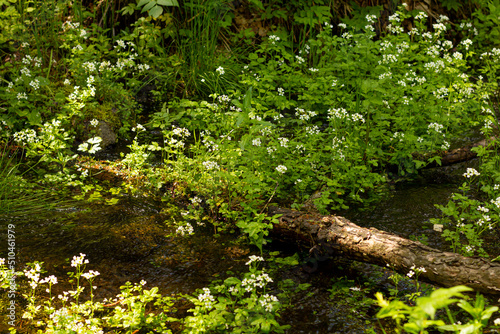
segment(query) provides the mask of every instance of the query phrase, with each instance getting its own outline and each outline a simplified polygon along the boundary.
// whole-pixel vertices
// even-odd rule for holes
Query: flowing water
[[[97,205],[63,210],[40,216],[3,220],[1,225],[16,224],[16,241],[19,263],[43,261],[50,274],[55,274],[61,283],[55,286],[56,292],[71,289],[69,283],[63,279],[68,271],[73,271],[68,260],[80,253],[86,254],[90,262],[86,268],[101,272],[97,280],[97,298],[112,297],[119,293],[119,287],[127,281],[136,282],[146,279],[148,287],[158,286],[162,294],[192,293],[198,288],[207,286],[215,277],[224,278],[228,269],[236,273],[245,271],[245,260],[256,250],[234,243],[235,236],[214,238],[208,227],[206,231],[187,238],[176,236],[170,217],[162,212],[162,204],[143,198],[123,197],[118,205],[109,206]],[[366,304],[366,297],[372,297],[375,291],[387,292],[390,283],[387,277],[389,273],[383,268],[336,259],[319,265],[314,272],[301,265],[280,274],[279,280],[289,278],[298,283],[308,283],[312,286],[307,290],[296,295],[292,300],[293,307],[282,313],[282,321],[293,326],[287,333],[365,333],[375,320],[374,315],[376,308]],[[433,204],[445,204],[451,193],[457,189],[457,180],[465,168],[463,165],[425,172],[419,180],[395,185],[391,194],[374,208],[366,210],[354,210],[341,213],[358,225],[377,228],[407,237],[424,234],[431,246],[446,249],[445,245],[429,223],[429,218],[441,216]],[[288,245],[272,245],[286,256],[299,251],[305,265],[308,253]],[[187,304],[183,310],[181,304],[180,311],[186,313]],[[2,248],[0,257],[6,257]],[[7,240],[0,240],[3,245]]]

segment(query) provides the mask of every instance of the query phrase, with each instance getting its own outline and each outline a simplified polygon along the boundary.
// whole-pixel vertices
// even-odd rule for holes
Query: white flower
[[[428,17],[426,13],[424,11],[420,11],[415,17],[415,19],[420,20],[424,19]]]
[[[468,39],[464,40],[460,43],[463,44],[465,47],[467,51],[472,44],[473,44],[472,40]]]
[[[37,90],[39,87],[39,80],[37,79],[32,80],[29,84],[29,85],[33,87],[34,90]]]
[[[27,100],[28,98],[25,92],[21,92],[23,93],[18,93],[17,95],[17,99],[19,100],[23,99]]]
[[[489,209],[485,207],[481,206],[479,206],[475,209],[477,210],[485,213],[489,212]]]
[[[200,198],[196,196],[190,199],[191,203],[196,205],[197,204],[201,204],[202,201],[201,198]]]
[[[264,261],[264,258],[260,256],[252,255],[250,256],[249,257],[249,261],[248,261],[244,264],[249,265],[253,262],[256,261]]]
[[[223,67],[219,66],[216,70],[216,72],[220,75],[224,75],[225,72]]]
[[[463,175],[464,177],[469,178],[473,177],[474,176],[478,176],[481,174],[478,171],[473,168],[467,168],[466,174],[465,172]]]
[[[374,23],[375,21],[376,19],[377,21],[377,16],[375,15],[366,15],[366,20],[370,23]]]
[[[437,132],[440,133],[441,133],[444,126],[440,124],[436,123],[430,123],[428,126],[428,133],[430,133],[429,130],[432,129]]]
[[[185,234],[191,235],[194,231],[194,230],[191,224],[188,223],[184,226],[180,226],[176,229],[176,233],[181,235],[182,236],[187,235]]]
[[[203,288],[204,293],[199,295],[198,298],[200,302],[202,302],[204,307],[208,310],[210,310],[213,306],[214,298],[211,294],[210,289],[206,288]]]
[[[344,23],[339,23],[338,26],[339,27],[343,29],[346,29],[347,27],[348,26]]]
[[[252,141],[252,145],[255,146],[260,146],[261,144],[261,139],[259,138],[254,139]]]
[[[92,119],[90,122],[90,124],[94,127],[98,126],[99,122],[97,119]]]
[[[80,253],[80,256],[74,256],[71,262],[71,266],[74,267],[76,267],[80,265],[89,263],[89,262],[86,258],[85,260],[86,255],[82,253]]]
[[[203,165],[207,170],[218,169],[219,167],[217,163],[218,162],[210,161],[205,161],[202,163]]]
[[[145,127],[140,124],[137,124],[137,126],[132,128],[132,131],[134,132],[138,131],[136,132],[141,132],[146,130]]]
[[[305,62],[304,58],[301,57],[297,55],[295,57],[298,63],[301,64]]]
[[[102,138],[100,137],[95,137],[88,139],[88,143],[93,145],[98,144],[102,142]]]
[[[271,39],[272,44],[275,44],[275,42],[280,40],[280,38],[278,36],[274,35],[270,35],[269,38],[270,41]]]
[[[87,152],[89,145],[87,142],[83,142],[85,143],[80,144],[78,148],[79,151]]]
[[[21,74],[26,76],[29,77],[31,76],[31,74],[30,70],[25,67],[23,67],[20,72],[21,72]]]
[[[446,27],[443,23],[436,23],[438,24],[433,24],[434,31],[435,29],[437,34],[438,32],[438,34],[442,32],[442,31],[446,31],[447,28]]]
[[[500,318],[498,318],[494,320],[494,325],[499,326],[500,326]]]
[[[71,85],[71,81],[69,79],[65,79],[63,83],[65,85]]]
[[[276,167],[276,169],[279,173],[283,174],[287,171],[287,167],[283,165],[280,165]]]
[[[96,271],[91,270],[87,273],[82,274],[83,277],[89,280],[99,275],[100,275],[100,273]]]
[[[284,92],[285,92],[283,88],[279,87],[278,89],[277,87],[278,95],[283,96],[284,96]]]
[[[126,46],[123,40],[118,40],[116,41],[118,45],[119,46],[123,48],[127,47]]]
[[[287,138],[282,137],[278,138],[278,139],[280,143],[280,146],[284,147],[288,147],[288,145],[289,139]]]

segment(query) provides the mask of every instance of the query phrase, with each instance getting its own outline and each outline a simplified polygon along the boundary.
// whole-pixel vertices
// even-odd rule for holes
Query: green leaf
[[[150,2],[156,1],[154,0],[140,0],[138,4],[136,5],[139,7],[141,7]]]
[[[163,8],[160,6],[156,5],[150,10],[149,10],[148,14],[154,18],[156,19],[157,18],[163,13]]]
[[[236,285],[241,283],[241,282],[238,278],[232,277],[230,277],[228,278],[224,281],[225,286],[226,285]]]
[[[152,0],[144,6],[141,12],[149,11],[148,12],[148,14],[150,9],[157,5],[156,2],[156,0]]]
[[[31,125],[40,125],[42,120],[39,112],[35,111],[36,112],[32,112],[27,115],[28,121],[29,121]]]
[[[262,10],[266,10],[265,9],[261,1],[259,0],[249,0],[249,2],[257,7]]]
[[[177,0],[157,0],[158,5],[167,6],[179,6]]]
[[[249,112],[251,108],[252,94],[252,86],[250,86],[245,95],[243,102],[243,111],[248,112]]]

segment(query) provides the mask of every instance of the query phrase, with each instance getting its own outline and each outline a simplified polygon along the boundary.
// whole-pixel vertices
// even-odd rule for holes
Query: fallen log
[[[269,215],[281,214],[279,223],[275,224],[271,234],[287,240],[292,240],[312,248],[319,248],[326,252],[350,259],[383,266],[389,265],[394,270],[406,276],[413,266],[426,269],[419,276],[420,280],[446,287],[461,285],[466,285],[478,291],[489,294],[500,294],[500,263],[491,262],[484,258],[466,257],[455,253],[441,251],[427,246],[419,242],[406,239],[390,233],[380,231],[374,228],[364,228],[356,225],[345,218],[338,216],[325,216],[315,213],[306,213],[273,207],[269,207]]]
[[[481,146],[485,147],[497,139],[496,137],[491,137],[488,139],[484,139],[469,145],[449,151],[446,151],[441,154],[441,159],[439,165],[435,162],[429,164],[424,167],[429,168],[440,166],[447,166],[461,162],[468,161],[473,159],[477,157],[477,153],[472,150],[473,148]],[[417,159],[425,161],[430,157],[416,153],[412,156]]]

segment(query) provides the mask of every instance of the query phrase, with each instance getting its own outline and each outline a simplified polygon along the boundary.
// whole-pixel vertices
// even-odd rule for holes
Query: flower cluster
[[[216,72],[220,75],[224,75],[225,73],[225,71],[223,67],[219,66],[216,70]]]
[[[29,284],[30,284],[31,288],[34,289],[38,286],[40,278],[41,269],[41,265],[37,262],[33,264],[33,266],[28,270],[24,270],[24,275],[31,280]]]
[[[15,141],[24,145],[26,145],[29,143],[33,143],[38,141],[37,136],[35,130],[31,129],[24,129],[24,130],[14,133],[13,136]]]
[[[198,295],[198,299],[208,311],[209,310],[213,307],[213,304],[215,301],[214,297],[211,294],[211,292],[209,288],[203,288],[204,293]]]
[[[208,160],[209,161],[205,161],[202,163],[204,167],[208,170],[218,169],[219,167],[220,166],[216,162]]]
[[[86,255],[87,254],[80,253],[80,256],[74,256],[71,262],[71,265],[72,267],[76,267],[81,265],[88,264],[89,263],[88,259],[85,259]]]
[[[78,150],[84,152],[86,152],[90,154],[93,154],[101,150],[100,143],[102,142],[102,138],[100,137],[94,137],[89,139],[85,142],[79,145]]]
[[[249,255],[249,260],[244,264],[249,265],[252,263],[256,261],[264,261],[264,258],[260,256],[252,255],[250,257]]]
[[[262,307],[264,307],[267,312],[271,312],[273,309],[273,303],[279,302],[278,298],[277,297],[273,295],[265,294],[259,299],[259,303],[260,303]]]
[[[407,274],[407,275],[410,279],[414,274],[419,275],[421,273],[425,273],[426,271],[427,270],[423,267],[416,268],[414,264],[410,269],[410,270]]]
[[[283,165],[279,165],[276,167],[276,171],[277,171],[282,174],[283,174],[287,171],[287,167]]]
[[[428,126],[428,132],[429,134],[431,129],[438,133],[442,133],[442,129],[445,127],[441,124],[435,123],[430,123]]]
[[[479,176],[480,174],[476,169],[472,168],[467,168],[466,173],[463,174],[464,177],[469,178],[473,177],[474,176]]]
[[[250,292],[257,288],[264,288],[267,284],[268,283],[273,282],[272,278],[266,273],[262,272],[258,275],[252,274],[251,273],[250,278],[244,278],[240,286],[245,287],[245,291]]]
[[[89,280],[90,280],[98,276],[99,274],[100,276],[100,273],[96,271],[92,270],[91,270],[87,273],[82,274],[83,277]]]
[[[173,134],[184,138],[189,137],[191,134],[189,130],[185,128],[181,128],[174,126],[172,130]]]
[[[270,34],[269,39],[273,45],[274,44],[276,44],[274,43],[278,41],[281,39],[277,36],[275,35],[271,35]]]
[[[305,121],[309,120],[313,117],[317,115],[317,113],[313,111],[306,111],[305,109],[299,108],[295,108],[296,112],[295,114],[300,120],[304,120]]]
[[[179,226],[176,230],[176,233],[181,235],[182,236],[186,235],[191,235],[194,231],[194,229],[192,225],[188,223],[186,223],[186,225]]]

